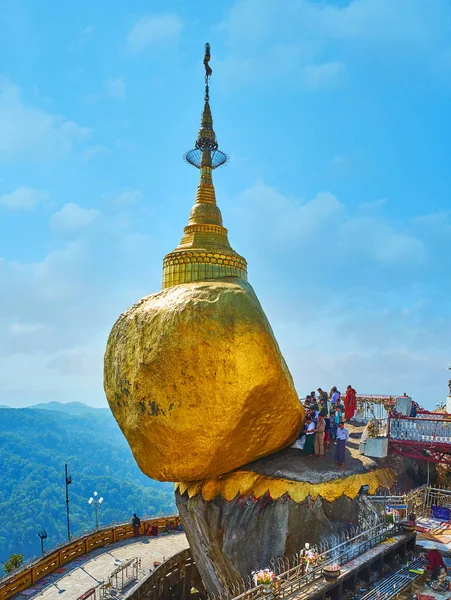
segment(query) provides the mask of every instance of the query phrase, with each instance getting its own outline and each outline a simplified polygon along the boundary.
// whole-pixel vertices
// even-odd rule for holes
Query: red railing
[[[390,414],[388,420],[388,436],[390,447],[390,451],[401,455],[420,460],[451,465],[451,415],[446,413],[424,411],[418,411],[416,417],[411,417],[394,413]]]

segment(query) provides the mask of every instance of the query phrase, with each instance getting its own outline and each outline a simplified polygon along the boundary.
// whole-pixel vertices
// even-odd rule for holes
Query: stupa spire
[[[223,226],[221,213],[216,203],[216,198],[212,175],[213,170],[227,162],[227,156],[219,148],[213,126],[213,120],[210,106],[209,83],[212,72],[210,65],[210,45],[206,43],[203,63],[205,70],[205,85],[204,106],[201,118],[201,123],[194,149],[185,154],[186,161],[200,170],[200,180],[197,191],[195,203],[191,210],[188,223],[184,230],[184,234],[178,247],[165,257],[163,265],[163,288],[190,282],[228,277],[237,277],[247,279],[247,262],[231,248],[228,240],[227,231]]]

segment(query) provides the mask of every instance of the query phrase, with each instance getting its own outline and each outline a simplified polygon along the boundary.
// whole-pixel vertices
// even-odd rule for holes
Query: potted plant
[[[269,594],[271,591],[271,584],[275,581],[276,577],[273,571],[266,569],[262,569],[253,573],[255,584],[257,585],[262,585],[264,593]]]

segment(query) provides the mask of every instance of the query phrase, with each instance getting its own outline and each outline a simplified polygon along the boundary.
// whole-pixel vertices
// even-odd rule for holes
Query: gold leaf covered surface
[[[330,502],[337,501],[342,495],[354,499],[363,485],[369,485],[369,493],[373,494],[380,488],[389,489],[393,484],[396,478],[395,472],[389,467],[376,469],[366,473],[359,473],[341,477],[337,472],[337,478],[319,483],[311,483],[307,481],[296,481],[278,477],[271,477],[244,470],[239,470],[214,479],[209,479],[205,481],[177,483],[175,487],[181,494],[188,493],[190,498],[200,493],[205,501],[210,501],[219,496],[230,502],[237,496],[253,496],[258,498],[268,493],[273,500],[281,497],[287,494],[293,501],[298,503],[302,502],[308,497],[314,499],[320,497]]]
[[[109,337],[105,357],[104,384],[107,398],[113,413],[127,439],[142,471],[154,479],[172,481],[192,481],[217,477],[251,461],[284,448],[295,439],[302,424],[303,412],[289,372],[265,315],[251,286],[244,280],[233,278],[196,282],[174,286],[144,298],[120,316]]]

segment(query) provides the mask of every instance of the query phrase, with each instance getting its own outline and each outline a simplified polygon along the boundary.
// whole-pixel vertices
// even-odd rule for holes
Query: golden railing
[[[84,535],[66,544],[48,552],[41,558],[34,562],[25,566],[0,582],[0,600],[5,600],[33,585],[47,575],[55,571],[74,559],[105,545],[127,539],[133,536],[133,527],[130,523],[126,523],[103,528],[90,534]],[[157,526],[159,533],[167,532],[169,528],[173,530],[179,526],[181,520],[178,515],[152,518],[141,521],[140,535],[146,535],[150,527]]]

